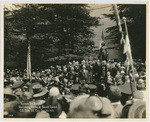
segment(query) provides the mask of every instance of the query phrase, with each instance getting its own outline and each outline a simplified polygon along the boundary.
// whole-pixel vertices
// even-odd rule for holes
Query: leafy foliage
[[[129,34],[130,41],[132,49],[133,57],[136,58],[142,58],[144,61],[146,58],[146,5],[140,4],[142,5],[128,4],[120,4],[122,5],[118,5],[118,9],[120,14],[120,18],[125,17],[127,18],[127,23]],[[107,28],[107,31],[109,34],[106,38],[110,40],[114,43],[119,43],[121,38],[121,35],[120,35],[117,27],[115,26]],[[110,18],[110,19],[115,21],[115,15],[113,14],[105,14],[105,16]],[[125,31],[124,27],[124,23],[122,21],[122,26],[124,31]],[[113,11],[113,10],[114,9],[110,10]]]
[[[41,66],[45,63],[49,63],[58,57],[63,60],[67,60],[68,57],[64,55],[68,55],[70,54],[75,56],[73,57],[78,57],[86,55],[91,52],[93,47],[94,43],[91,39],[94,35],[94,31],[90,28],[93,26],[95,27],[99,25],[99,18],[90,16],[90,12],[87,8],[88,6],[84,4],[22,4],[16,5],[15,3],[15,9],[11,11],[5,8],[5,60],[5,67],[7,63],[8,65],[12,55],[12,61],[15,61],[19,67],[26,67],[26,62],[27,42],[30,41],[31,43],[31,59],[33,67],[37,67]],[[15,54],[10,54],[13,52]]]

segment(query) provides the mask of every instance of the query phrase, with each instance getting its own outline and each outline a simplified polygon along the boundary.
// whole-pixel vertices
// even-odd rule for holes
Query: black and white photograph
[[[148,25],[147,21],[148,17],[148,2],[118,3],[109,2],[69,3],[36,2],[34,3],[27,2],[22,3],[17,2],[3,3],[3,41],[3,67],[3,79],[0,84],[3,84],[2,114],[2,118],[9,120],[18,118],[23,119],[29,118],[32,119],[52,119],[65,120],[86,119],[111,119],[116,120],[120,119],[125,120],[144,120],[148,119],[149,105],[148,81],[147,77],[148,59],[147,55],[148,43],[148,35],[147,31]]]

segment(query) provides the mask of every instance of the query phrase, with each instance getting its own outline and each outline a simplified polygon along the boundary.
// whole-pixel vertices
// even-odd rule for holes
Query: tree
[[[88,6],[84,4],[28,4],[22,4],[18,5],[15,5],[15,9],[11,11],[10,12],[10,17],[9,22],[12,25],[7,27],[11,29],[12,27],[11,32],[14,37],[18,37],[16,41],[18,42],[12,44],[14,45],[19,45],[14,49],[18,49],[17,53],[18,53],[18,58],[21,57],[19,61],[20,61],[25,68],[26,64],[24,61],[26,60],[27,44],[27,43],[30,39],[31,45],[31,53],[32,57],[31,58],[33,67],[43,66],[47,61],[51,61],[51,58],[60,57],[72,54],[74,58],[75,57],[81,55],[85,55],[85,54],[90,52],[94,44],[94,42],[90,40],[94,35],[93,30],[90,28],[93,26],[98,26],[99,24],[98,18],[90,16],[90,12],[87,8]],[[23,44],[24,46],[22,51],[19,46]],[[5,48],[10,46],[8,43],[5,47]],[[5,42],[7,37],[5,33]],[[6,56],[10,54],[6,52]],[[64,61],[66,58],[63,57]]]
[[[140,58],[144,60],[146,59],[146,5],[142,5],[128,4],[120,4],[122,5],[118,5],[118,9],[120,14],[120,18],[124,17],[123,16],[127,18],[127,23],[129,34],[130,41],[133,55],[133,58]],[[106,38],[110,40],[112,40],[113,43],[119,43],[121,38],[121,36],[118,30],[117,26],[113,26],[106,29],[109,34]],[[115,17],[114,14],[105,14],[105,16],[110,18],[110,19],[115,21]],[[123,30],[125,30],[124,27],[124,23],[122,23]],[[112,10],[113,12],[113,9]]]

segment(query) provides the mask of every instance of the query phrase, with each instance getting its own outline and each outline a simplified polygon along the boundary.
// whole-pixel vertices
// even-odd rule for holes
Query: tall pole
[[[112,4],[116,18],[116,23],[119,29],[119,33],[120,32],[122,36],[120,42],[121,44],[124,43],[124,36],[121,24],[121,19],[120,18],[118,9],[116,4]]]
[[[27,41],[28,45],[27,49],[28,47],[27,52],[27,78],[30,79],[31,82],[31,50],[30,39],[27,39],[28,43]]]
[[[124,35],[122,29],[121,22],[118,9],[117,10],[117,5],[115,4],[111,5],[113,6],[115,15],[116,15],[116,20],[119,30],[119,31],[122,35],[120,42],[122,44],[126,45],[127,41],[128,41],[128,47],[129,45],[128,49],[129,48],[128,52],[128,56],[127,57],[131,59],[129,59],[131,64],[130,64],[133,71],[132,74],[133,72],[132,76],[133,74],[133,79],[135,87],[136,90],[136,85],[134,73],[134,70],[132,57],[130,45],[128,35],[128,31],[126,22],[126,18],[124,17],[123,19],[125,24],[126,36],[126,40],[124,40]],[[133,94],[134,90],[133,92],[133,87],[131,81],[130,83],[131,91],[132,93],[132,97],[134,97]],[[128,40],[127,39],[128,37]]]
[[[135,87],[136,90],[136,84],[135,77],[135,73],[133,64],[133,60],[131,50],[130,46],[129,49],[130,48],[129,54],[130,58],[130,61],[131,65],[130,63],[132,70],[132,74]],[[125,25],[126,35],[128,36],[128,30],[127,26],[126,19],[124,16],[123,18]],[[130,45],[130,42],[128,42],[129,44]],[[129,38],[130,37],[128,37],[128,38]]]

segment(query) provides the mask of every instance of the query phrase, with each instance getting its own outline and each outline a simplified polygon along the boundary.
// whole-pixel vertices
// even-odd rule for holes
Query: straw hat
[[[47,89],[43,87],[40,83],[34,83],[30,86],[29,90],[33,95],[34,98],[40,97],[46,95],[48,91],[47,90]]]

